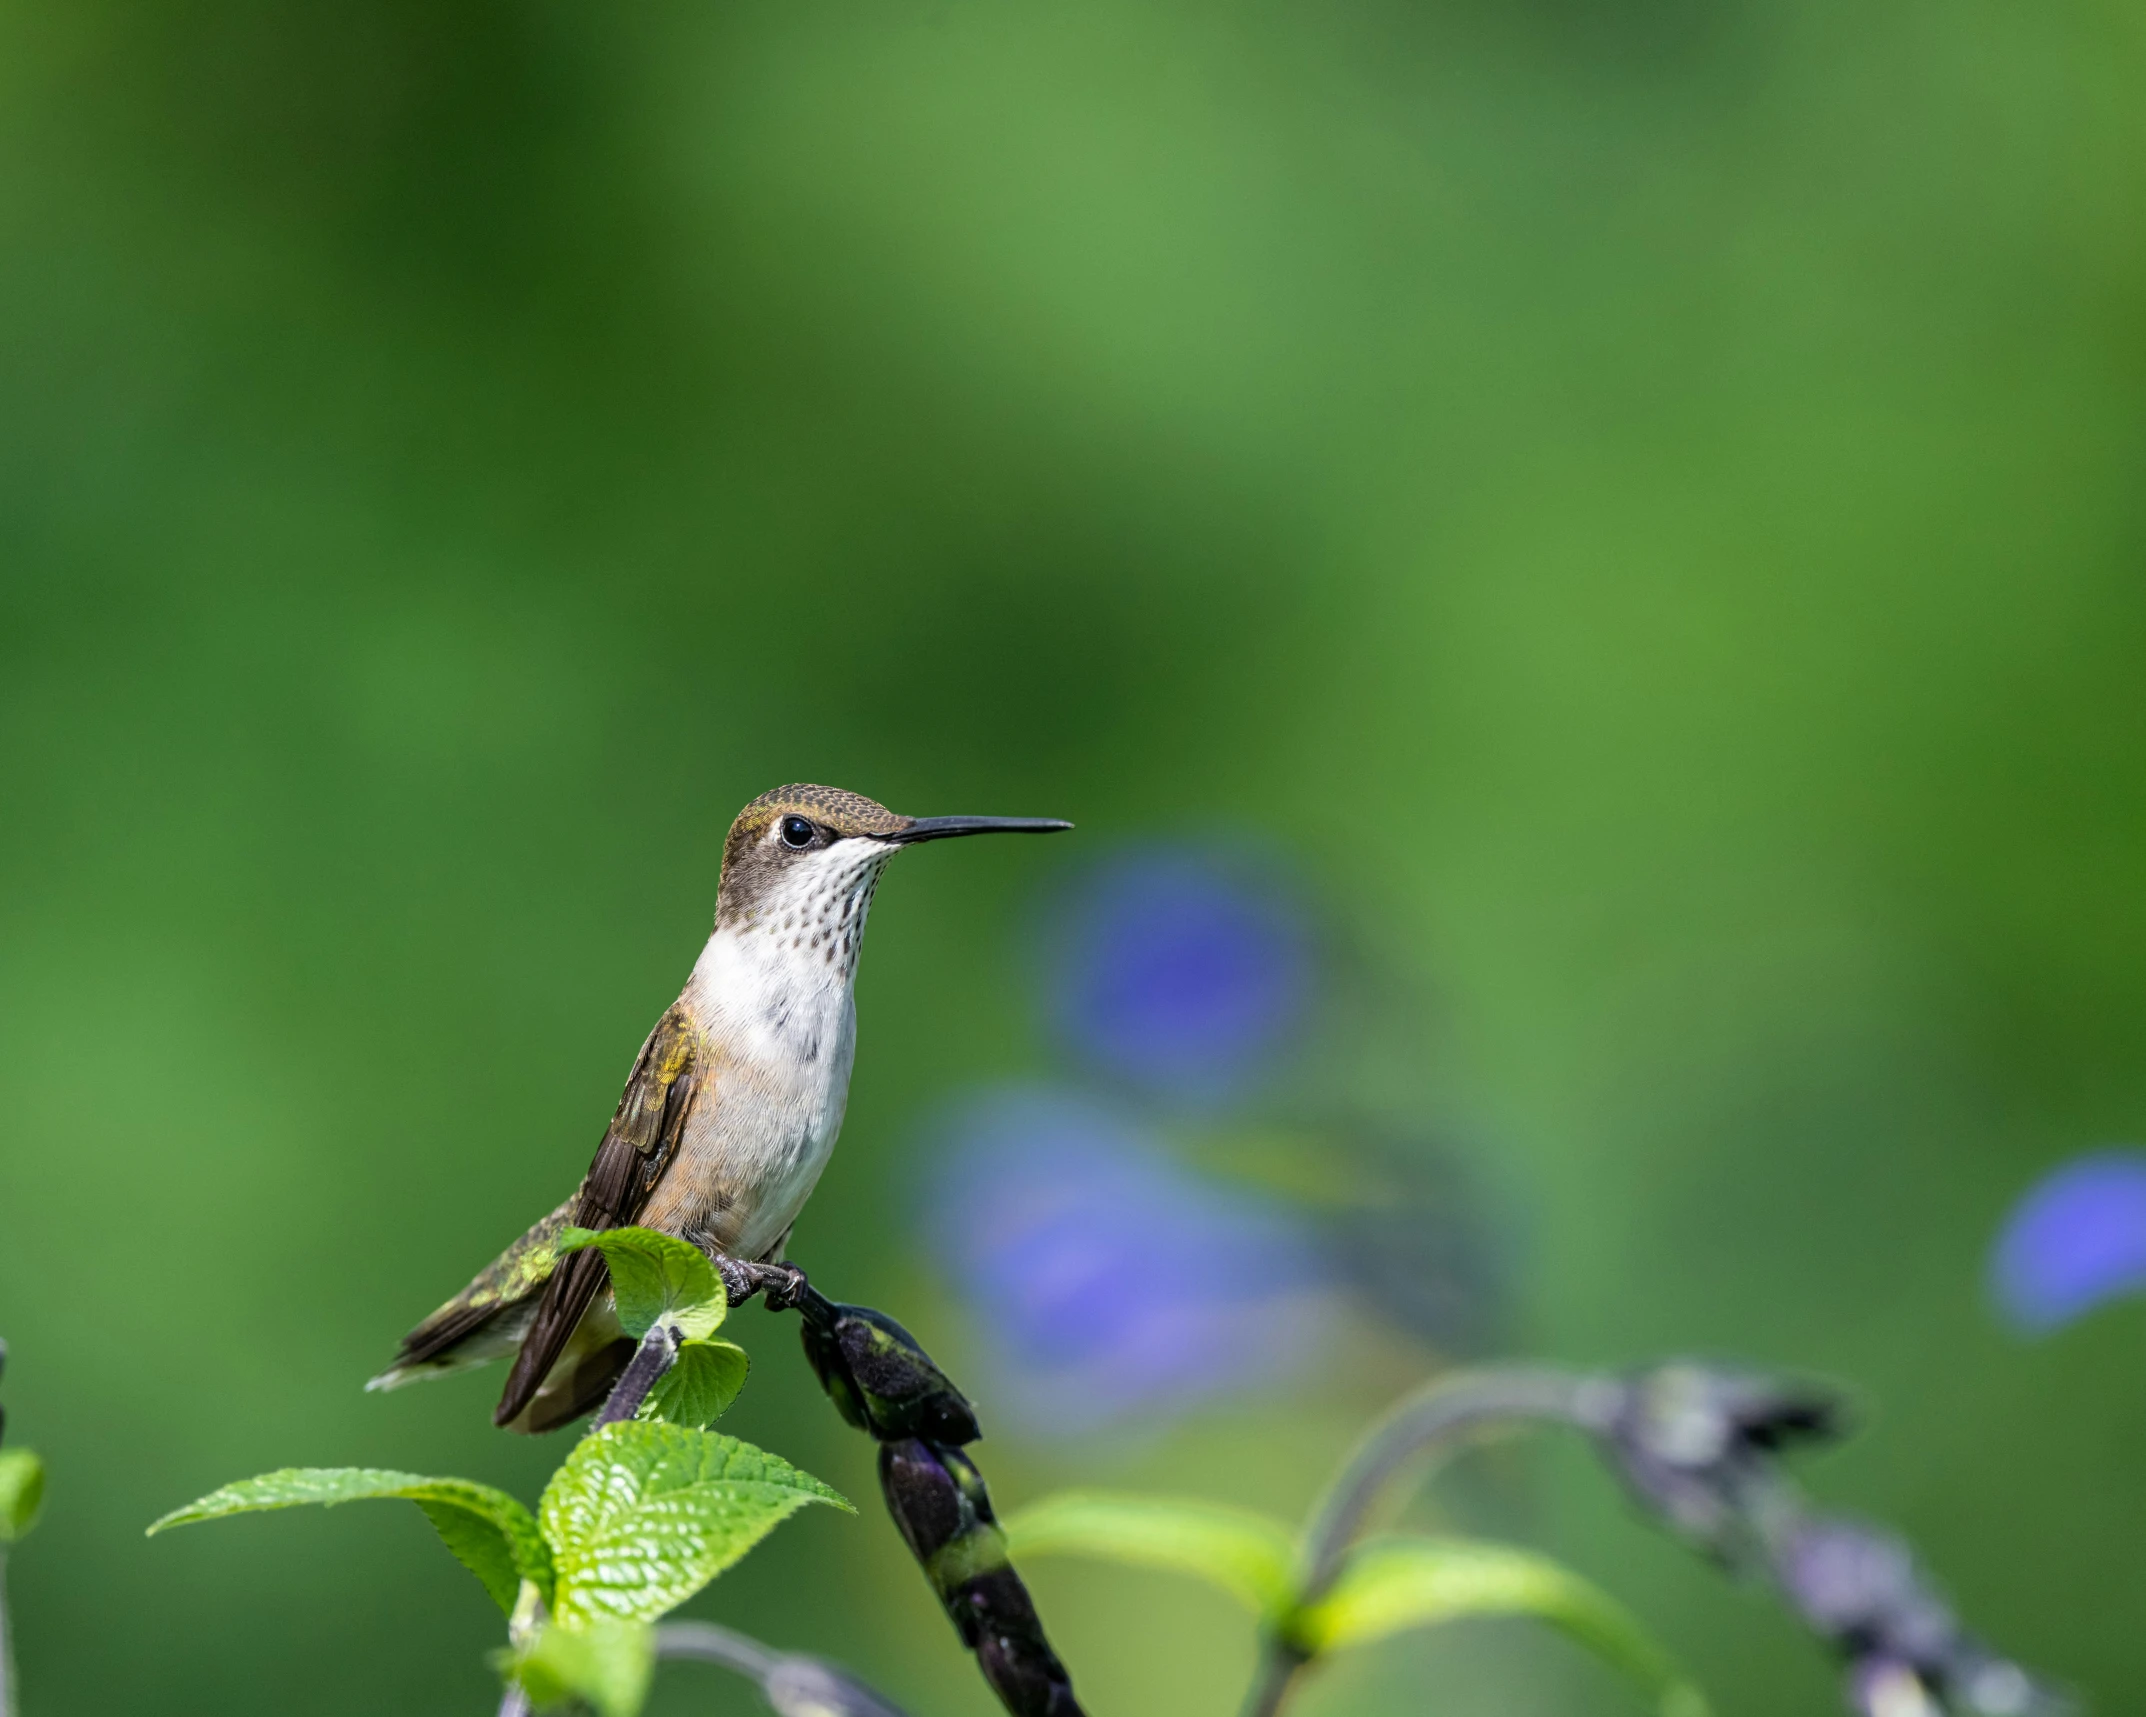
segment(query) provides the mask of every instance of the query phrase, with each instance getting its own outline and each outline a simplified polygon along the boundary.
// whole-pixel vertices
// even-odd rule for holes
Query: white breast
[[[854,979],[864,923],[883,858],[862,867],[848,854],[847,863],[815,871],[799,866],[798,886],[770,903],[749,925],[721,929],[709,938],[686,990],[693,1013],[720,1057],[708,1097],[694,1106],[683,1157],[711,1166],[709,1190],[730,1200],[728,1210],[708,1212],[707,1225],[735,1257],[758,1259],[779,1244],[812,1191],[832,1151],[842,1122],[855,1051]]]

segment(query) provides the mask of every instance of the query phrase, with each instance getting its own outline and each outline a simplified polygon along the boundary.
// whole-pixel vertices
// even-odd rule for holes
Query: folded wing
[[[644,1043],[613,1118],[571,1208],[572,1225],[597,1230],[634,1224],[675,1155],[702,1084],[698,1034],[682,1005],[673,1004]],[[523,1413],[566,1350],[582,1320],[609,1278],[601,1253],[590,1249],[569,1254],[550,1274],[494,1414],[495,1423],[504,1426]],[[585,1392],[577,1377],[576,1397]]]

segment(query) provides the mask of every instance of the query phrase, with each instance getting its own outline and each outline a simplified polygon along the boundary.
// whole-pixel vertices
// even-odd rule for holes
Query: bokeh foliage
[[[318,1520],[142,1543],[146,1521],[231,1474],[307,1461],[498,1473],[528,1494],[556,1456],[495,1437],[484,1381],[364,1398],[395,1337],[570,1183],[706,923],[722,826],[775,781],[829,779],[909,810],[1066,814],[1093,845],[1158,828],[1270,831],[1439,988],[1438,1074],[1531,1215],[1524,1345],[1587,1362],[1703,1348],[1852,1377],[1880,1411],[1826,1488],[1908,1528],[1987,1632],[2118,1710],[2137,1702],[2146,1369],[2121,1308],[2035,1348],[2001,1336],[1979,1298],[1982,1249],[2009,1197],[2049,1160],[2146,1128],[2146,592],[2142,31],[2106,0],[1865,8],[1784,0],[900,7],[11,2],[0,13],[0,1322],[12,1344],[10,1427],[50,1462],[49,1526],[11,1562],[28,1710],[477,1710],[485,1602],[398,1511],[333,1524],[375,1551],[327,1557]],[[796,1245],[831,1293],[894,1307],[960,1370],[901,1213],[912,1119],[952,1082],[1027,1065],[1008,934],[1053,849],[979,842],[902,861],[876,915],[849,1131]],[[798,1523],[721,1592],[727,1619],[854,1664],[919,1708],[974,1713],[982,1696],[890,1533],[830,1512]],[[1656,1624],[1724,1709],[1768,1717],[1822,1708],[1830,1673],[1759,1606],[1718,1590],[1556,1461],[1529,1475],[1539,1534]],[[1037,1596],[1096,1710],[1223,1712],[1240,1677],[1227,1607],[1043,1569]],[[992,1445],[1006,1501],[1075,1480],[1203,1490],[1293,1515],[1365,1406],[1194,1428],[1084,1472]],[[856,1494],[870,1477],[808,1376],[769,1359],[734,1428]],[[1510,1709],[1504,1660],[1425,1657],[1319,1690],[1331,1710],[1418,1709],[1417,1673],[1451,1668],[1455,1709]],[[94,1226],[134,1261],[93,1276],[62,1267]],[[1616,1709],[1611,1684],[1542,1686],[1546,1709]]]

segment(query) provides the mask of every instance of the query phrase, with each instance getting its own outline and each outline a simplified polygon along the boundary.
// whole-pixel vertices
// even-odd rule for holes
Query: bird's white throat
[[[866,921],[878,880],[895,847],[865,840],[845,841],[791,868],[744,922],[720,927],[708,938],[689,985],[696,1013],[730,1053],[758,1063],[782,1062],[805,1067],[821,1065],[839,1048],[846,1051],[854,1033],[852,994]]]

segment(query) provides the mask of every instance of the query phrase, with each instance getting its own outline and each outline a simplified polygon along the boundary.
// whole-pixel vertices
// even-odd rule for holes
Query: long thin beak
[[[1074,825],[1064,820],[1047,819],[959,816],[913,819],[905,828],[873,837],[886,843],[904,844],[973,835],[999,833],[1052,833],[1071,829]]]

